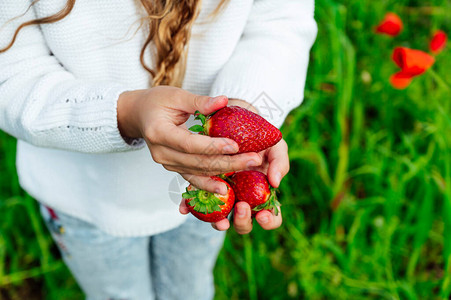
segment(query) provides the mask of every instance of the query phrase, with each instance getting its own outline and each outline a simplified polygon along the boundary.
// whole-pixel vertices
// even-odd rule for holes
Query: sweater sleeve
[[[266,119],[274,125],[280,127],[290,111],[302,103],[310,49],[316,37],[317,27],[314,17],[314,0],[255,0],[241,38],[236,47],[232,56],[219,73],[212,87],[211,95],[224,94],[231,98],[237,98],[252,103]]]
[[[12,48],[0,54],[0,129],[17,138],[37,146],[91,153],[99,153],[125,151],[142,147],[142,141],[137,140],[127,143],[120,134],[117,124],[117,100],[120,94],[128,89],[119,83],[106,81],[89,81],[78,78],[63,67],[47,46],[42,32],[38,26],[30,26],[22,30]],[[0,48],[5,47],[11,39],[16,28],[22,23],[36,18],[33,8],[27,9],[32,1],[28,0],[7,0],[0,2]]]

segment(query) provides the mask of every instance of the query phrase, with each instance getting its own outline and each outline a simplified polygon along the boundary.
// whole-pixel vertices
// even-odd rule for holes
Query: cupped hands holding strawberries
[[[122,135],[128,138],[144,138],[154,161],[162,165],[165,169],[179,173],[197,189],[205,191],[204,196],[208,193],[219,196],[228,194],[230,189],[226,183],[212,178],[212,176],[229,172],[252,169],[259,169],[268,175],[269,183],[274,187],[278,187],[281,179],[288,171],[289,167],[287,146],[281,136],[276,136],[276,144],[254,150],[251,148],[243,150],[239,140],[233,140],[222,135],[212,136],[192,133],[186,128],[185,123],[191,115],[197,112],[207,115],[215,112],[228,105],[249,106],[247,102],[239,100],[229,100],[226,96],[212,97],[196,95],[182,89],[166,86],[161,86],[143,90],[128,91],[121,94],[118,103],[117,111],[118,125]],[[245,201],[235,202],[234,211],[234,226],[236,231],[243,234],[252,231],[251,207]],[[282,222],[281,214],[275,215],[267,209],[257,213],[255,218],[264,229],[273,229],[279,227]],[[212,226],[219,230],[227,230],[230,225],[226,217],[212,222]],[[188,208],[183,200],[180,209],[181,213],[189,213]]]

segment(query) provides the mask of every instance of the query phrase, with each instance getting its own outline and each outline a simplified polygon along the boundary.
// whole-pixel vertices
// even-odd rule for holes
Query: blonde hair
[[[152,76],[152,86],[164,85],[168,85],[180,87],[182,84],[186,66],[187,47],[191,34],[191,28],[199,13],[201,4],[201,0],[138,0],[148,15],[146,17],[149,29],[149,33],[141,50],[139,59],[142,65]],[[20,25],[16,30],[9,44],[5,47],[0,49],[0,53],[5,52],[11,48],[15,42],[20,31],[25,27],[36,25],[48,24],[57,22],[68,16],[74,7],[76,0],[67,0],[66,6],[53,15],[28,21]],[[155,47],[155,60],[156,68],[153,69],[145,63],[144,59],[147,47],[153,42]],[[218,14],[228,0],[221,0],[218,6],[213,13],[214,15]],[[40,0],[33,0],[27,10]]]

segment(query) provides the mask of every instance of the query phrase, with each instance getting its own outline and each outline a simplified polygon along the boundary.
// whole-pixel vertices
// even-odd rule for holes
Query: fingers
[[[215,229],[219,231],[224,231],[229,229],[230,228],[230,224],[228,220],[226,218],[215,223],[211,223],[211,226]],[[188,207],[187,207],[184,199],[182,199],[180,204],[179,207],[179,211],[180,213],[185,215],[189,213]]]
[[[205,115],[216,111],[228,105],[228,98],[225,96],[219,96],[213,97],[194,95],[195,96],[191,99],[192,100],[187,102],[188,105],[192,104],[191,108],[195,111],[193,112],[198,111]]]
[[[233,140],[225,138],[213,138],[203,135],[192,133],[181,126],[176,126],[170,123],[163,123],[148,134],[147,138],[151,144],[162,145],[173,149],[180,152],[195,154],[233,154],[239,151],[239,145]]]
[[[181,174],[182,177],[193,185],[199,189],[205,190],[210,192],[212,193],[216,193],[226,195],[227,193],[227,185],[222,182],[211,179],[211,177],[207,176],[200,176],[189,174]]]
[[[258,109],[248,102],[240,99],[233,98],[229,98],[228,105],[240,106],[257,114],[259,114],[259,113]]]
[[[261,211],[256,214],[255,218],[262,228],[266,230],[272,230],[277,228],[281,226],[282,222],[282,216],[281,211],[279,206],[279,212],[277,216],[276,216],[272,213],[270,211],[266,210]]]
[[[236,171],[245,169],[252,165],[256,166],[262,163],[262,158],[256,153],[244,153],[231,156],[229,155],[206,155],[188,154],[176,151],[170,148],[159,146],[153,146],[151,149],[151,153],[154,161],[164,166],[168,170],[180,173],[184,173],[196,175],[211,176],[220,174],[232,171]]]
[[[202,156],[182,155],[179,157],[172,157],[172,162],[176,166],[168,164],[169,168],[174,167],[179,169],[184,173],[189,173],[198,175],[211,176],[233,171],[245,170],[250,165],[257,165],[261,163],[258,156],[251,153],[247,153],[231,157],[229,156]],[[186,159],[184,161],[180,160],[184,158]]]
[[[235,230],[238,234],[247,234],[252,231],[253,224],[252,226],[251,210],[249,204],[245,202],[241,201],[235,204],[234,213],[234,218],[233,222]]]
[[[247,234],[252,231],[252,223],[251,210],[249,204],[245,202],[241,201],[236,203],[235,207],[234,220],[234,227],[237,233],[242,234]],[[279,206],[279,212],[277,216],[267,210],[261,211],[256,214],[255,218],[262,228],[266,230],[272,230],[277,228],[281,226],[282,222],[282,215]]]
[[[282,139],[279,143],[274,146],[268,151],[267,156],[268,161],[269,165],[267,174],[270,184],[275,188],[279,187],[281,179],[287,174],[289,170],[289,166],[288,147],[285,141]]]
[[[179,206],[179,212],[184,215],[188,214],[189,212],[188,208],[185,202],[185,199],[182,199]]]
[[[230,228],[230,224],[228,220],[226,218],[215,223],[211,223],[211,226],[215,229],[219,231],[224,231]]]
[[[204,96],[193,94],[183,90],[179,90],[176,94],[173,100],[172,106],[176,109],[181,110],[185,112],[193,114],[196,110],[204,114],[209,114],[224,107],[228,105],[228,98],[225,96],[220,96],[214,97]]]
[[[251,232],[253,227],[250,206],[245,202],[241,201],[236,203],[234,210],[234,218],[233,222],[235,230],[239,234],[247,234]],[[279,206],[279,212],[277,216],[269,211],[265,210],[258,212],[255,217],[256,220],[264,230],[272,230],[276,229],[280,227],[282,223],[282,214]],[[211,224],[212,227],[217,230],[222,231],[229,229],[230,225],[229,221],[226,219]],[[189,212],[184,200],[182,200],[180,204],[179,209],[180,213],[185,214],[189,213]]]

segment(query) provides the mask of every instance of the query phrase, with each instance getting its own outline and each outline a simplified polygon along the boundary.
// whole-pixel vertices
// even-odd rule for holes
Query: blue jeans
[[[41,205],[41,213],[60,251],[65,262],[89,300],[145,300],[157,299],[168,300],[175,299],[194,300],[212,299],[214,295],[214,285],[212,271],[219,251],[222,246],[225,233],[216,231],[207,223],[201,222],[190,215],[185,223],[175,229],[156,235],[148,237],[117,237],[109,235],[101,231],[91,224],[57,211],[49,210]]]

